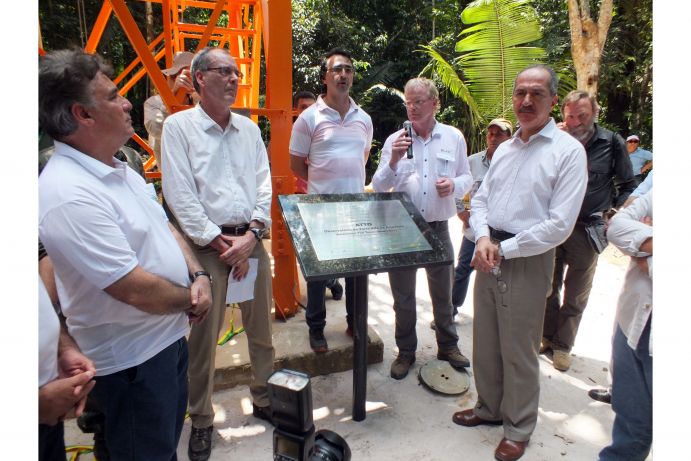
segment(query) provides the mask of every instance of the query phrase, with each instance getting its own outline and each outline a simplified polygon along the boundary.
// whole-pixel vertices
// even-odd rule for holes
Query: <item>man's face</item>
[[[546,70],[538,68],[532,68],[520,74],[516,81],[512,99],[514,112],[521,125],[521,130],[529,136],[536,133],[548,122],[551,110],[557,101],[557,96],[550,95],[549,86],[550,74]]]
[[[219,50],[214,50],[209,52],[209,62],[208,69],[204,71],[196,71],[196,77],[200,87],[200,96],[202,104],[217,101],[224,101],[226,106],[230,106],[235,102],[239,81],[239,72],[235,60],[226,52]]]
[[[316,102],[315,99],[309,98],[299,98],[297,102],[297,106],[296,108],[298,116],[306,109],[312,105]]]
[[[404,95],[408,119],[413,123],[424,124],[434,118],[436,107],[436,99],[430,97],[428,90],[420,86],[411,86],[406,89]]]
[[[496,150],[499,145],[510,138],[509,132],[503,130],[495,125],[493,125],[488,128],[486,136],[487,148],[487,154],[492,155]]]
[[[130,113],[132,106],[128,100],[119,94],[117,87],[104,73],[98,72],[96,76],[89,84],[91,103],[85,109],[93,123],[93,127],[99,134],[103,141],[117,145],[116,149],[123,145],[134,133]]]
[[[590,100],[586,98],[582,98],[577,101],[569,103],[564,107],[564,122],[567,132],[580,142],[585,145],[587,141],[591,138],[595,130],[594,124],[596,115],[593,110]]]
[[[354,68],[352,63],[347,57],[340,55],[333,55],[327,59],[327,71],[323,82],[327,88],[327,94],[348,94],[353,82],[354,72]]]
[[[631,140],[626,142],[627,150],[629,154],[633,153],[638,147],[639,145],[639,141],[633,140]]]

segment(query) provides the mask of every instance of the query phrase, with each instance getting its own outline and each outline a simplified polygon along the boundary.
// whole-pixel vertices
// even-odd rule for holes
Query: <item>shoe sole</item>
[[[458,369],[462,369],[469,368],[470,366],[470,362],[466,363],[453,362],[445,358],[443,358],[439,356],[437,356],[438,361],[439,360],[448,362],[453,368]]]

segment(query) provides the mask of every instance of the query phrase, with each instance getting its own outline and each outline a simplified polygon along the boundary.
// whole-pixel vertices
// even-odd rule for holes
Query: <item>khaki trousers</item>
[[[188,243],[204,268],[211,274],[213,281],[212,291],[213,299],[211,311],[203,322],[192,326],[189,338],[189,411],[193,427],[204,428],[213,424],[214,415],[211,398],[213,392],[216,354],[218,337],[222,329],[226,306],[226,295],[228,278],[231,268],[218,259],[218,254],[211,246],[201,247],[194,244],[188,238]],[[266,407],[269,403],[266,383],[272,372],[275,352],[272,343],[271,319],[270,314],[272,299],[272,292],[270,262],[268,255],[262,244],[258,242],[250,257],[258,259],[258,272],[254,290],[254,299],[240,303],[243,324],[247,337],[250,361],[252,369],[252,380],[250,384],[250,391],[254,404]]]
[[[517,258],[501,261],[501,277],[496,277],[490,273],[477,272],[474,289],[473,368],[478,398],[474,411],[477,416],[487,420],[503,420],[505,438],[516,441],[528,441],[537,422],[539,398],[539,369],[538,354],[541,338],[545,300],[549,292],[554,262],[554,249],[540,255],[523,258]],[[506,282],[507,292],[499,292],[500,280]]]

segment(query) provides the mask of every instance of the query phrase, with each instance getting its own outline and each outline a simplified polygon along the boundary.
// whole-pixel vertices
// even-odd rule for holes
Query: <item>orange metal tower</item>
[[[271,138],[270,150],[273,188],[271,246],[274,263],[273,291],[277,318],[291,317],[296,312],[299,289],[294,253],[277,202],[277,194],[294,194],[294,179],[290,169],[288,148],[292,123],[292,49],[291,4],[285,0],[228,0],[208,1],[186,0],[147,0],[162,7],[163,32],[150,42],[146,41],[139,27],[135,22],[125,0],[104,0],[99,14],[91,30],[85,48],[86,52],[96,52],[104,31],[112,17],[116,18],[138,56],[114,80],[123,96],[142,78],[148,75],[171,113],[189,107],[181,104],[182,94],[176,96],[170,90],[160,68],[171,67],[174,52],[186,50],[193,52],[206,46],[213,45],[228,49],[244,74],[233,109],[248,109],[253,120],[257,122],[259,116],[266,116],[270,122]],[[146,178],[160,178],[160,172],[154,171],[155,159],[147,142],[135,134],[132,138],[151,155],[145,166]],[[185,22],[185,11],[191,8],[210,10],[210,17],[206,24]],[[265,59],[265,80],[266,94],[264,107],[259,107],[260,64],[262,45]],[[219,26],[219,19],[227,20],[227,25]],[[157,64],[161,59],[165,59],[165,66]],[[197,43],[193,50],[191,43]]]

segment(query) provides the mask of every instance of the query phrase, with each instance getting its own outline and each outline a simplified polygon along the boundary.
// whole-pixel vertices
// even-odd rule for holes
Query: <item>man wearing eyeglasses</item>
[[[252,371],[251,391],[254,416],[272,422],[266,385],[267,380],[273,369],[274,351],[272,344],[270,310],[272,293],[269,256],[260,241],[270,224],[271,183],[267,153],[258,126],[248,118],[229,111],[235,101],[241,74],[233,57],[225,50],[207,47],[195,55],[191,68],[194,87],[200,97],[200,103],[194,107],[169,116],[164,123],[162,142],[162,171],[164,196],[179,225],[201,263],[212,276],[213,307],[206,320],[192,327],[189,339],[190,358],[189,371],[189,411],[192,423],[188,452],[191,461],[207,460],[211,453],[214,412],[211,402],[214,380],[216,347],[225,312],[227,286],[230,276],[237,280],[246,278],[251,264],[256,265],[253,299],[239,303],[242,311],[242,323],[246,330]]]
[[[309,194],[364,193],[365,167],[370,151],[373,134],[373,127],[370,116],[356,104],[349,94],[355,72],[351,55],[342,49],[333,49],[326,54],[320,69],[320,78],[325,91],[317,98],[317,102],[301,113],[293,126],[290,143],[291,169],[297,177],[307,181]],[[307,297],[306,322],[309,329],[310,346],[315,353],[324,353],[329,349],[324,333],[326,318],[325,293],[327,281],[307,282]],[[353,337],[354,292],[354,279],[345,277],[347,335]]]
[[[521,71],[516,78],[512,97],[514,112],[521,126],[512,138],[498,147],[482,184],[472,199],[470,223],[476,238],[475,256],[471,263],[477,271],[474,290],[473,351],[474,374],[478,398],[474,407],[454,414],[451,421],[462,426],[503,425],[503,438],[495,450],[495,458],[501,461],[514,461],[522,457],[537,423],[540,386],[538,351],[540,345],[546,298],[549,291],[554,265],[555,247],[567,239],[574,227],[586,189],[588,179],[584,147],[576,139],[559,129],[549,114],[557,101],[557,76],[551,68],[537,64]]]
[[[435,117],[440,105],[438,91],[433,81],[425,78],[413,78],[406,83],[404,92],[408,118],[412,123],[412,139],[408,137],[405,129],[393,133],[385,141],[379,166],[371,182],[376,192],[385,192],[391,190],[407,193],[433,231],[444,244],[449,259],[453,261],[453,249],[448,228],[448,219],[456,214],[455,198],[461,198],[470,188],[473,181],[468,163],[466,142],[463,135],[458,129],[438,122]],[[398,380],[405,378],[414,362],[417,345],[416,324],[417,315],[415,291],[417,269],[389,272],[389,281],[394,301],[396,342],[399,352],[390,369],[391,377]],[[471,363],[459,350],[457,333],[453,321],[452,291],[453,275],[453,264],[425,268],[432,303],[439,360],[447,361],[455,368],[466,368]],[[408,159],[406,153],[412,142],[414,156]]]
[[[644,180],[650,170],[652,170],[653,165],[652,161],[653,159],[653,155],[650,151],[640,148],[640,138],[636,135],[631,135],[626,139],[627,148],[631,162],[634,176],[638,185]]]

